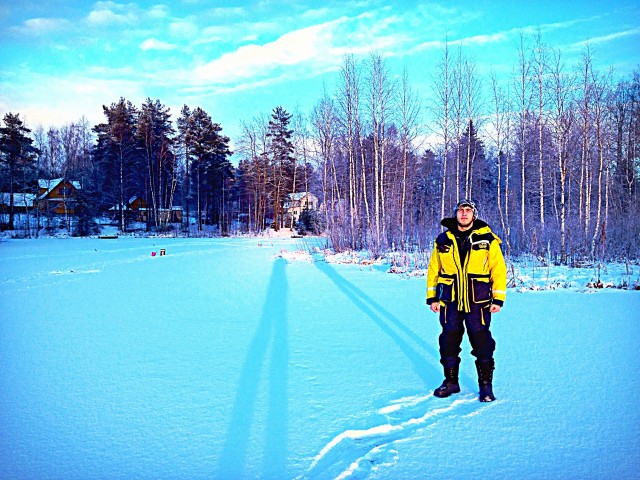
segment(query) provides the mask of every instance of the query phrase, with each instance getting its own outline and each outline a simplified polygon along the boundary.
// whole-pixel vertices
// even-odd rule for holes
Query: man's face
[[[473,221],[473,208],[466,206],[462,206],[456,211],[456,216],[459,227],[466,229],[472,225]]]

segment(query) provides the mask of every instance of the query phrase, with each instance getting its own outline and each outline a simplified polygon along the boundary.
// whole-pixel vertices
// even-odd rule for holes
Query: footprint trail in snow
[[[445,403],[431,395],[403,397],[376,411],[376,418],[386,417],[386,421],[363,429],[348,429],[338,434],[326,444],[314,458],[303,478],[325,478],[342,479],[354,477],[359,478],[366,478],[374,471],[392,466],[397,460],[396,443],[410,440],[414,434],[448,418],[467,416],[478,413],[479,403],[475,394],[467,394],[450,399]]]

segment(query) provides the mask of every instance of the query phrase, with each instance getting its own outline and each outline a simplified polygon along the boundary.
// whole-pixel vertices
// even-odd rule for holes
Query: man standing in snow
[[[491,314],[499,312],[506,298],[506,266],[500,247],[501,241],[484,221],[477,219],[477,208],[472,200],[463,200],[456,205],[453,218],[444,218],[441,223],[447,230],[436,238],[427,274],[427,303],[432,311],[439,314],[442,331],[439,340],[440,361],[444,368],[445,381],[434,392],[435,396],[443,398],[460,391],[458,379],[462,338],[466,327],[472,348],[471,352],[476,358],[479,388],[479,401],[488,402],[495,400],[492,388],[495,343],[490,331]]]

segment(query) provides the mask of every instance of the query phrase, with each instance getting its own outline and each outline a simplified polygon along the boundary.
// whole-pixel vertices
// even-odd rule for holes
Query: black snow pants
[[[439,338],[440,361],[445,368],[449,368],[459,365],[462,339],[466,328],[472,349],[471,353],[479,363],[493,362],[493,355],[495,348],[495,342],[490,331],[491,315],[488,304],[481,305],[477,304],[471,304],[471,312],[465,312],[457,310],[457,304],[453,302],[440,307],[440,321],[442,328],[442,332]]]

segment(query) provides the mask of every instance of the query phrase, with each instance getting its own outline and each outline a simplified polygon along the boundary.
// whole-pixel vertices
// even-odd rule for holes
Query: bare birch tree
[[[440,215],[442,219],[445,215],[446,198],[447,186],[447,170],[448,148],[451,142],[450,135],[450,113],[452,105],[451,65],[449,55],[449,46],[448,41],[445,41],[441,55],[433,81],[434,101],[432,108],[434,119],[434,123],[442,139],[442,174],[440,179],[441,193],[440,204]]]
[[[333,181],[330,172],[338,138],[337,129],[337,118],[335,112],[335,106],[333,100],[325,93],[314,107],[311,115],[312,137],[320,158],[319,163],[322,169],[322,185],[324,204],[325,223],[329,233],[335,232],[334,217],[333,213],[337,200],[335,195],[336,191],[332,186]],[[336,248],[339,249],[341,242],[336,241]]]
[[[545,162],[544,157],[544,146],[543,135],[545,127],[545,117],[546,101],[545,97],[546,87],[545,82],[547,67],[547,48],[542,41],[540,30],[538,30],[535,39],[534,53],[535,81],[537,92],[538,111],[537,126],[538,181],[538,194],[539,220],[541,228],[544,229],[545,221],[545,187],[544,166]]]
[[[374,219],[374,237],[373,248],[374,254],[378,254],[386,243],[386,224],[385,173],[387,138],[387,126],[392,113],[393,86],[391,82],[386,64],[379,53],[374,52],[370,56],[368,77],[369,97],[369,116],[371,129],[373,152],[373,185]]]
[[[347,152],[348,176],[350,244],[355,247],[356,240],[359,236],[360,211],[359,198],[363,197],[365,211],[368,225],[369,225],[369,213],[368,200],[366,196],[366,177],[363,164],[359,160],[358,149],[363,150],[360,136],[361,132],[360,107],[360,85],[359,72],[353,56],[349,55],[345,59],[341,69],[337,99],[340,113],[338,117],[341,125],[344,148]]]
[[[509,236],[510,228],[510,223],[508,220],[508,194],[509,180],[508,161],[509,155],[507,151],[509,149],[508,140],[508,127],[509,115],[508,110],[509,106],[508,102],[507,93],[498,83],[495,73],[493,73],[491,79],[491,88],[493,104],[493,116],[492,129],[495,135],[494,139],[497,158],[496,163],[497,171],[496,194],[496,202],[501,224],[502,231],[506,233],[505,238],[509,252],[510,248],[510,240]],[[506,170],[503,175],[503,160]],[[503,181],[504,183],[504,202],[503,199]]]
[[[552,125],[554,138],[556,159],[560,191],[560,255],[562,263],[566,262],[567,248],[566,236],[567,186],[569,159],[569,144],[575,118],[573,103],[573,94],[575,83],[574,78],[566,73],[560,50],[554,52],[551,68],[551,97]]]
[[[405,220],[406,222],[407,198],[408,168],[408,159],[413,150],[413,144],[417,137],[419,116],[421,112],[421,108],[417,97],[412,90],[409,84],[408,72],[405,67],[402,79],[402,85],[400,93],[401,136],[402,160],[402,170],[401,191],[400,210],[401,220],[400,234],[401,250],[404,251],[406,239]]]
[[[607,99],[607,95],[609,87],[609,80],[608,76],[600,76],[594,72],[592,82],[594,97],[594,115],[597,155],[597,164],[596,168],[597,184],[597,190],[596,213],[594,229],[591,245],[591,256],[594,257],[598,239],[600,235],[604,235],[606,228],[606,219],[601,225],[604,203],[603,195],[607,196],[607,191],[603,182],[608,175],[608,167],[607,154],[609,150],[611,136],[609,131],[609,124]]]
[[[470,127],[474,122],[477,130],[480,126],[479,120],[481,109],[481,87],[480,82],[475,73],[475,63],[466,58],[463,65],[464,81],[465,105],[465,113],[467,129],[467,136],[465,158],[465,198],[471,198],[474,194],[472,187],[473,183],[473,169],[476,151],[472,136],[474,130]]]
[[[520,223],[523,240],[526,235],[526,209],[527,197],[526,193],[527,139],[527,129],[531,99],[530,89],[529,85],[531,64],[528,58],[523,34],[521,34],[518,52],[518,62],[514,85],[519,104],[520,155]]]
[[[587,45],[583,54],[581,67],[582,81],[582,106],[580,114],[581,116],[582,129],[581,133],[582,139],[579,180],[579,203],[578,210],[584,239],[586,240],[590,227],[591,187],[590,175],[591,171],[591,156],[590,133],[591,120],[592,74],[592,58],[589,46]]]

